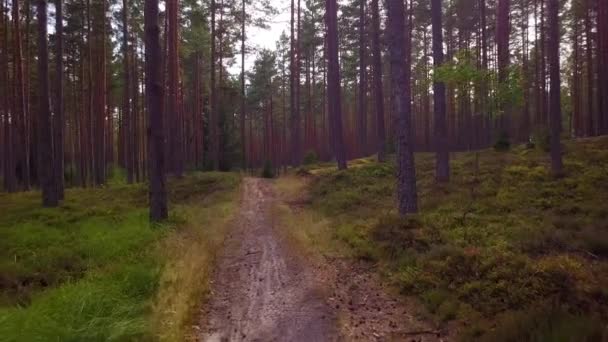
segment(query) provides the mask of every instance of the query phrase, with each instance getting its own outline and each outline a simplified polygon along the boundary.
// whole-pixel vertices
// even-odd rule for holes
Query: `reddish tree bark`
[[[129,40],[129,26],[128,13],[129,5],[128,0],[123,0],[122,4],[123,6],[122,12],[123,26],[122,30],[123,40],[123,71],[124,75],[122,117],[125,141],[124,142],[125,163],[127,174],[127,183],[131,184],[134,180],[134,168],[135,158],[133,146],[134,127],[131,109],[132,105],[131,100],[131,74]]]
[[[410,41],[405,35],[405,9],[403,0],[387,0],[387,30],[389,49],[389,58],[391,70],[391,81],[393,113],[397,119],[397,128],[396,132],[397,144],[397,188],[398,210],[401,215],[417,212],[417,195],[415,169],[411,135],[411,114],[409,101],[410,97],[408,83],[409,68],[408,57]]]
[[[434,102],[434,117],[435,123],[434,142],[436,153],[436,180],[439,182],[445,182],[449,181],[450,175],[450,170],[448,144],[448,136],[446,119],[445,84],[436,80],[433,82]],[[443,43],[442,20],[442,0],[431,0],[431,13],[433,41],[432,45],[433,53],[433,60],[435,69],[443,64]]]
[[[338,51],[339,47],[338,42],[337,13],[337,0],[326,0],[326,11],[327,47],[327,55],[328,79],[327,84],[330,131],[333,151],[338,165],[338,170],[347,169],[346,154],[342,129],[342,117],[340,79],[340,71]]]
[[[359,155],[365,155],[367,152],[367,96],[366,63],[365,56],[366,52],[365,25],[365,0],[359,0],[359,28],[358,26],[359,34],[359,89],[358,108],[357,112],[358,118],[358,151]]]
[[[53,137],[50,105],[48,59],[47,14],[47,0],[37,0],[38,39],[37,43],[38,47],[38,109],[39,113],[38,120],[38,169],[41,191],[42,189],[42,205],[48,207],[54,207],[58,205],[57,187],[56,180],[54,173],[55,166],[53,162]]]
[[[561,132],[561,102],[560,98],[561,86],[560,80],[559,41],[559,17],[558,19],[559,4],[559,0],[547,0],[548,24],[548,56],[550,83],[550,100],[549,104],[551,136],[551,167],[553,175],[557,177],[561,176],[563,173],[560,136]]]
[[[382,79],[382,66],[380,40],[380,20],[378,0],[371,0],[372,22],[372,38],[373,86],[374,100],[376,115],[377,145],[377,157],[379,162],[384,162],[386,158],[386,136],[384,118],[384,99]]]
[[[301,154],[299,114],[297,98],[297,89],[299,86],[299,79],[297,79],[296,43],[295,36],[295,1],[291,0],[291,11],[290,28],[291,32],[290,41],[290,100],[291,122],[291,147],[292,152],[291,161],[292,166],[296,167],[301,164]]]
[[[22,189],[27,190],[30,188],[29,142],[27,134],[27,107],[24,76],[21,36],[19,0],[13,0],[13,56],[14,84],[13,115],[15,119],[15,126],[13,130],[15,146],[18,147],[13,149],[15,162],[14,166],[16,175],[21,183]]]
[[[148,131],[149,189],[150,211],[150,221],[156,222],[168,218],[166,183],[164,160],[164,147],[163,108],[162,104],[163,92],[163,84],[161,79],[162,65],[161,61],[160,30],[158,22],[158,0],[146,0],[144,12],[145,27],[145,47],[146,95],[149,123]]]
[[[56,70],[56,95],[55,106],[56,106],[53,126],[54,138],[55,178],[55,182],[57,186],[57,195],[59,200],[64,199],[64,99],[64,93],[63,82],[64,78],[63,55],[63,11],[62,0],[56,0],[56,35],[57,39]]]
[[[604,134],[608,132],[608,1],[598,1],[597,4],[597,19],[598,23],[597,26],[598,42],[597,46],[598,66],[598,98],[600,99],[599,122],[599,134]]]
[[[179,82],[179,57],[178,48],[179,44],[178,21],[179,5],[178,0],[169,0],[167,4],[168,36],[168,110],[167,114],[169,126],[171,132],[169,160],[170,169],[180,178],[183,174],[183,163],[182,142],[183,136],[179,102],[179,91],[180,87]]]

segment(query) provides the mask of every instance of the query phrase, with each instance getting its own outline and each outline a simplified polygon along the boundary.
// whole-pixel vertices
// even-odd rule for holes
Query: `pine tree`
[[[145,57],[146,85],[146,98],[148,113],[149,131],[148,135],[149,157],[149,181],[150,221],[157,222],[168,218],[164,149],[163,107],[161,103],[163,96],[163,85],[161,81],[161,61],[160,28],[158,21],[158,0],[145,0]]]

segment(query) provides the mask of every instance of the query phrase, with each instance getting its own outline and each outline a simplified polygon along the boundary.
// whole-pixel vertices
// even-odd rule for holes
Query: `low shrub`
[[[311,150],[306,153],[303,160],[303,164],[305,165],[309,165],[314,164],[318,162],[318,157],[315,151]]]
[[[264,164],[261,176],[264,178],[274,178],[274,171],[272,163],[270,160],[266,160]]]

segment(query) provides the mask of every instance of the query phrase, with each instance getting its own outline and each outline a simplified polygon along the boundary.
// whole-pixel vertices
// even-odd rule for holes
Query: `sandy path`
[[[212,285],[212,294],[202,326],[201,341],[334,341],[338,339],[334,311],[327,303],[320,284],[316,281],[312,268],[306,265],[289,251],[287,244],[282,241],[274,231],[274,223],[270,214],[273,198],[270,182],[262,179],[245,178],[241,203],[241,211],[233,229],[225,244]]]
[[[430,342],[451,340],[430,324],[418,318],[413,304],[383,288],[376,274],[364,264],[350,260],[327,260],[320,264],[302,258],[281,238],[280,227],[271,214],[277,200],[270,181],[247,177],[244,181],[239,214],[225,243],[214,275],[210,302],[205,306],[199,339],[204,342],[215,341],[402,341]]]

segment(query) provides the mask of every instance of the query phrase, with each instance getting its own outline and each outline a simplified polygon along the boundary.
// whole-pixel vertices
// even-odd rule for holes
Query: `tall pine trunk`
[[[290,28],[291,32],[290,41],[290,100],[291,122],[291,150],[292,155],[291,160],[291,164],[295,167],[300,165],[301,161],[300,152],[301,148],[300,143],[299,121],[300,121],[298,108],[300,103],[297,103],[297,87],[299,87],[299,79],[297,79],[297,72],[295,30],[295,0],[291,0],[291,11]]]
[[[247,165],[246,147],[245,126],[245,103],[246,99],[245,88],[245,46],[246,34],[245,30],[246,18],[246,5],[245,0],[242,0],[242,11],[241,34],[241,102],[240,125],[241,147],[241,153],[242,169],[246,171]]]
[[[327,53],[328,81],[327,83],[329,120],[333,152],[340,170],[347,168],[346,157],[342,127],[341,99],[340,78],[338,31],[337,22],[337,0],[326,0],[326,15],[327,41]]]
[[[608,1],[598,1],[597,20],[598,21],[597,28],[598,42],[597,46],[598,66],[598,98],[600,99],[599,122],[599,133],[604,134],[608,132]]]
[[[358,117],[358,144],[359,149],[358,153],[364,156],[367,152],[367,98],[366,62],[365,57],[366,52],[365,25],[365,0],[359,0],[359,80]]]
[[[382,61],[380,41],[380,22],[379,5],[378,0],[371,0],[372,22],[372,31],[373,79],[373,90],[376,115],[377,145],[377,157],[379,162],[384,162],[386,158],[386,136],[384,118],[384,100],[382,78]]]
[[[21,183],[22,189],[27,190],[30,188],[30,179],[29,146],[27,131],[27,107],[23,64],[23,60],[21,36],[19,0],[13,0],[13,20],[14,24],[13,31],[13,54],[14,58],[13,69],[14,92],[15,91],[13,102],[13,116],[15,119],[15,126],[13,130],[14,138],[13,140],[16,147],[13,151],[15,164],[13,165],[15,172]]]
[[[161,60],[160,29],[158,21],[158,0],[146,0],[144,16],[145,24],[145,60],[146,86],[146,98],[149,122],[148,133],[149,189],[150,213],[150,221],[155,222],[163,220],[168,217],[164,151],[163,105],[162,107],[163,89]]]
[[[128,11],[129,7],[128,0],[123,0],[123,7],[122,11],[123,27],[122,31],[123,37],[123,66],[124,80],[122,118],[125,139],[124,143],[125,163],[127,174],[127,183],[133,183],[134,177],[134,167],[135,159],[133,145],[134,128],[131,107],[131,75],[129,40],[129,33],[128,29],[129,25],[128,16]]]
[[[56,47],[57,51],[56,58],[56,88],[55,113],[53,126],[54,138],[55,178],[55,182],[57,186],[57,195],[60,200],[64,199],[64,100],[63,102],[64,94],[63,82],[64,78],[63,57],[63,15],[62,0],[56,0]]]
[[[561,176],[563,172],[560,137],[561,131],[561,102],[560,98],[561,86],[560,80],[559,41],[559,20],[558,16],[559,6],[559,0],[547,0],[548,30],[548,56],[550,83],[550,97],[549,106],[550,118],[551,140],[551,166],[552,174],[557,177]]]
[[[47,16],[47,0],[37,0],[38,40],[38,109],[39,113],[38,120],[38,157],[39,155],[38,169],[40,185],[42,192],[42,202],[45,207],[54,207],[58,205],[57,187],[56,180],[54,173],[55,166],[53,162],[53,146],[52,142],[53,138],[50,104],[49,84],[48,53],[47,27],[48,23]]]
[[[417,195],[415,170],[411,131],[410,95],[408,91],[410,60],[407,56],[409,52],[410,40],[405,37],[405,9],[403,0],[387,0],[387,39],[389,46],[389,58],[391,74],[391,82],[393,115],[397,117],[397,128],[396,132],[397,144],[397,188],[398,210],[401,215],[417,212]]]
[[[445,182],[449,181],[450,175],[450,170],[448,144],[448,136],[446,118],[446,104],[445,85],[443,82],[435,80],[433,83],[434,103],[434,115],[435,123],[434,142],[436,153],[436,180],[439,182]],[[442,20],[442,0],[431,0],[432,40],[433,57],[434,67],[440,67],[443,63],[443,43]]]

